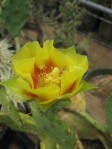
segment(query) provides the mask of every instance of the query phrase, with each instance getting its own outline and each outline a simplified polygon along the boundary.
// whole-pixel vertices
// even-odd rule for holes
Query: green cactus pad
[[[15,37],[19,35],[22,28],[25,24],[28,18],[29,12],[29,4],[28,0],[4,0],[2,4],[1,15],[3,21],[7,30],[8,30],[11,35]]]
[[[50,114],[46,116],[46,114],[43,110],[41,106],[39,105],[37,101],[32,101],[31,103],[30,101],[30,105],[29,103],[32,113],[32,115],[38,127],[38,128],[42,134],[43,136],[47,136],[52,139],[57,143],[55,144],[59,144],[61,148],[62,149],[76,149],[76,140],[77,142],[75,135],[75,133],[64,123],[60,121],[57,117],[51,118],[52,115]]]

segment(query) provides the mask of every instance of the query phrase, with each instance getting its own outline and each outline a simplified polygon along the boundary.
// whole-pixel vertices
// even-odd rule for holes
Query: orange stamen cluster
[[[45,71],[47,70],[47,67],[44,67],[38,75],[39,85],[40,86],[42,87],[43,86],[51,83],[52,85],[52,83],[55,84],[59,85],[60,83],[61,76],[58,68],[56,67],[52,68],[54,67],[51,67],[51,71],[49,72]]]

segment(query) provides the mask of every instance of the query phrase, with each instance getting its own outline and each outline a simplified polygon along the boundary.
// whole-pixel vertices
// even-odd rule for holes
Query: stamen
[[[39,79],[40,81],[39,80],[40,84],[39,82],[40,86],[42,86],[46,84],[52,83],[59,84],[60,82],[60,72],[58,71],[60,71],[58,67],[53,68],[52,66],[51,69],[52,71],[49,73],[47,73],[46,69],[47,71],[47,67],[44,67],[41,72],[42,73],[38,74]]]

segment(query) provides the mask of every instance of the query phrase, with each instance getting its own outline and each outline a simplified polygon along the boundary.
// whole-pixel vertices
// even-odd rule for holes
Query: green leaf
[[[29,102],[31,103],[29,104],[32,111],[32,114],[35,121],[38,127],[38,128],[44,137],[46,135],[51,138],[58,144],[61,146],[61,149],[66,149],[70,148],[71,149],[75,149],[75,146],[76,140],[74,132],[72,132],[72,130],[64,123],[57,118],[55,117],[52,121],[51,119],[48,115],[46,116],[41,106],[42,105],[39,105],[37,101],[31,101],[33,102]]]
[[[112,135],[112,94],[110,97],[109,95],[108,101],[106,105],[105,111],[107,122],[107,128],[110,134],[111,133]]]
[[[13,122],[19,127],[21,127],[22,123],[21,119],[17,110],[14,106],[10,101],[8,98],[7,94],[6,94],[5,90],[1,89],[0,92],[0,103],[2,104],[4,111]]]

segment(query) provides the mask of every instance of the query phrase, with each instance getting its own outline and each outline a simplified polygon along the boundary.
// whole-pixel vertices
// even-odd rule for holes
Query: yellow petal
[[[51,67],[54,66],[61,68],[63,68],[65,65],[65,58],[63,52],[60,51],[55,49],[53,45],[53,40],[46,40],[44,43],[44,45],[42,49],[42,50],[37,57],[36,64],[40,67],[42,67],[48,64],[50,66],[51,64]]]
[[[65,49],[59,48],[57,48],[65,54],[71,53],[74,54],[76,53],[75,47],[74,46],[67,48]]]
[[[60,89],[57,85],[53,84],[48,85],[43,87],[38,88],[35,93],[36,93],[37,96],[40,101],[41,104],[44,104],[49,103],[56,100],[57,98],[60,94]]]
[[[64,68],[65,66],[65,57],[64,53],[55,49],[53,50],[51,50],[50,53],[51,59],[54,65],[55,66],[60,68]]]
[[[43,45],[43,49],[46,49],[44,50],[49,51],[53,49],[54,48],[53,43],[55,41],[51,40],[48,40],[44,41]]]
[[[28,82],[23,79],[19,77],[16,81],[17,84],[19,88],[24,89],[28,91],[32,90],[31,89],[29,84],[28,83]]]
[[[61,68],[63,68],[65,65],[65,57],[63,52],[58,50],[59,49],[54,48],[53,44],[53,40],[46,40],[48,41],[44,42],[44,47],[47,51],[48,50],[50,57],[51,60],[54,65],[55,66]]]
[[[76,85],[72,87],[72,92],[71,90],[70,96],[72,96],[78,93],[80,89],[80,86],[82,77],[78,76],[80,77],[76,80]]]
[[[40,68],[42,68],[46,65],[49,60],[50,62],[50,56],[48,51],[42,49],[42,50],[38,55],[36,58],[36,66]]]
[[[71,53],[65,55],[66,59],[66,65],[70,72],[71,71],[78,71],[76,70],[82,71],[82,75],[83,74],[87,71],[88,67],[88,61],[87,56],[85,56],[77,54],[69,54]]]
[[[51,61],[50,55],[50,51],[53,47],[53,40],[47,40],[43,43],[43,47],[39,53],[36,58],[36,63],[37,67],[42,68],[49,62]]]
[[[15,73],[21,76],[22,76],[27,73],[32,73],[34,69],[34,66],[35,58],[28,58],[30,59],[18,60],[13,61],[13,66]]]
[[[13,57],[13,60],[21,59],[32,58],[30,57],[35,57],[39,54],[38,53],[41,49],[41,48],[38,42],[36,41],[31,42],[27,43],[18,51],[17,52]]]
[[[75,87],[77,84],[77,79],[79,76],[74,72],[65,71],[62,76],[61,79],[61,95],[62,95],[69,92],[70,91],[71,92],[74,87],[75,89]]]

